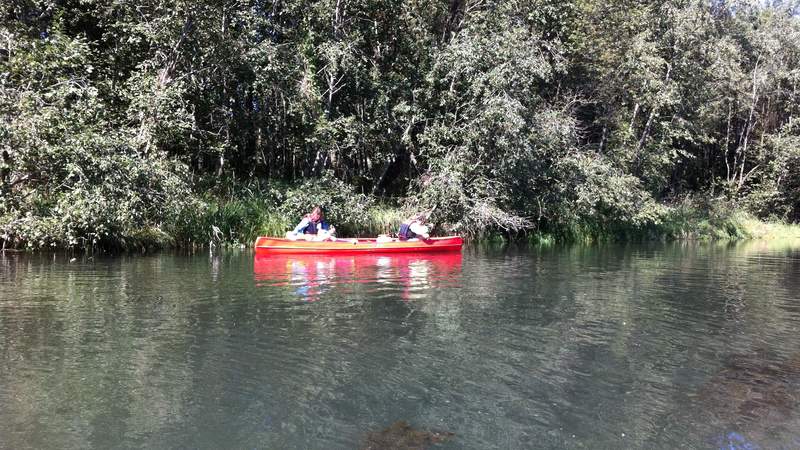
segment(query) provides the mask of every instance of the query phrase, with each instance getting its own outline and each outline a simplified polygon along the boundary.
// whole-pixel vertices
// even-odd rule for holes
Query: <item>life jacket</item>
[[[319,222],[314,222],[309,219],[309,223],[305,228],[301,229],[301,234],[317,234],[318,230],[317,224],[323,230],[329,230],[329,225],[324,219]]]
[[[413,221],[409,223],[402,223],[399,228],[398,235],[399,240],[406,240],[416,238],[417,234],[410,230],[410,226],[416,221]]]

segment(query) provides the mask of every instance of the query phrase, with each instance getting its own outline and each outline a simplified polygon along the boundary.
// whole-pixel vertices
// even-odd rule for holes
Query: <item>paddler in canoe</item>
[[[376,241],[379,243],[383,243],[401,241],[417,241],[422,240],[426,241],[430,239],[430,229],[427,224],[427,215],[423,213],[418,213],[401,223],[395,238],[388,235],[379,235]]]
[[[427,220],[427,216],[423,213],[418,213],[401,224],[397,234],[399,240],[403,241],[417,239],[426,240],[430,238],[429,232],[429,228],[426,224]]]
[[[335,241],[335,227],[329,224],[324,218],[324,209],[320,206],[316,206],[310,213],[306,215],[294,229],[286,233],[286,238],[293,240],[304,239],[308,241]]]

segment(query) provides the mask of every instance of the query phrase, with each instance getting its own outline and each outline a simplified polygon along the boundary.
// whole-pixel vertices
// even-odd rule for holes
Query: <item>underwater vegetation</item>
[[[403,420],[399,420],[388,427],[380,431],[375,431],[368,433],[360,450],[425,450],[432,444],[443,442],[453,437],[454,433],[446,431],[422,430],[415,429],[407,422]]]
[[[712,377],[700,390],[699,397],[704,409],[704,413],[714,427],[730,430],[715,440],[716,447],[727,449],[791,448],[800,443],[795,441],[787,448],[785,442],[773,442],[796,425],[800,408],[800,352],[787,359],[782,359],[760,352],[749,355],[733,355],[726,360],[724,368]],[[758,445],[759,441],[766,444]]]

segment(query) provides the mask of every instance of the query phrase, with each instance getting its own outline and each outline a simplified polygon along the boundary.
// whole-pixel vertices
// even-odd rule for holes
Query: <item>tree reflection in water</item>
[[[453,253],[425,254],[348,255],[335,256],[319,255],[290,255],[256,256],[254,262],[254,274],[257,286],[281,286],[293,288],[295,294],[305,301],[311,302],[319,300],[324,293],[335,289],[345,294],[359,284],[369,290],[379,291],[388,290],[394,292],[405,301],[416,299],[416,293],[431,288],[452,286],[461,273],[462,254],[457,252]]]

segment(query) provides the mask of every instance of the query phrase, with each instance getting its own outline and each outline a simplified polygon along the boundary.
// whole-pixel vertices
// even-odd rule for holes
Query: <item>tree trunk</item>
[[[753,88],[751,101],[751,105],[743,136],[742,143],[740,146],[741,150],[741,159],[739,171],[739,180],[737,186],[737,191],[740,190],[743,184],[745,177],[744,173],[747,156],[747,148],[750,132],[753,126],[753,118],[758,99],[757,82],[757,78],[758,60],[753,70]]]
[[[644,145],[649,134],[650,129],[654,118],[657,114],[660,106],[661,100],[656,97],[656,101],[651,111],[647,121],[641,137],[638,143],[635,155],[638,168],[639,162],[639,156],[640,152]],[[664,82],[665,86],[669,82],[670,78],[671,68],[671,64],[667,63],[667,70],[665,76]]]
[[[731,181],[731,172],[730,165],[728,157],[730,138],[731,129],[732,113],[732,105],[729,101],[729,111],[727,119],[727,125],[726,138],[724,144],[724,157],[726,165],[726,180],[729,184]]]

